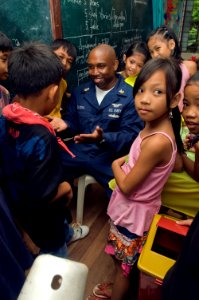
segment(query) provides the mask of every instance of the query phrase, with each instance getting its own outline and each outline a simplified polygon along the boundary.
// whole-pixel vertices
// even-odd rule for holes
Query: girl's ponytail
[[[174,133],[177,146],[178,152],[181,153],[184,151],[183,146],[183,144],[180,133],[181,127],[181,114],[179,110],[178,106],[177,106],[171,110],[172,114],[171,121]]]

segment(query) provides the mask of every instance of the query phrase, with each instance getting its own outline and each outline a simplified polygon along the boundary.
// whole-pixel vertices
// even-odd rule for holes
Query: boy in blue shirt
[[[67,151],[73,155],[65,145],[57,138],[51,125],[43,116],[47,115],[57,104],[59,97],[59,87],[62,76],[62,66],[60,61],[48,46],[36,43],[31,43],[12,51],[9,60],[9,76],[12,87],[17,96],[17,102],[6,106],[2,112],[3,116],[0,119],[0,165],[2,169],[3,179],[3,187],[7,196],[10,201],[10,206],[12,213],[31,238],[34,243],[41,249],[41,253],[49,253],[66,258],[67,252],[67,244],[73,235],[72,240],[84,237],[90,231],[86,225],[79,228],[81,234],[77,236],[75,231],[68,224],[66,218],[67,206],[72,197],[72,193],[71,186],[65,180],[63,175],[62,164],[60,156],[63,151]]]

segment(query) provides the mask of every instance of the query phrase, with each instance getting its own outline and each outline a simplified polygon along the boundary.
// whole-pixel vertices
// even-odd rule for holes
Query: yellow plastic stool
[[[147,239],[139,258],[138,263],[138,269],[140,270],[139,283],[138,300],[162,300],[162,293],[161,289],[162,281],[165,275],[175,262],[175,258],[176,259],[182,247],[184,236],[188,232],[188,227],[186,227],[176,224],[175,219],[165,215],[156,214],[154,218],[149,231]]]
[[[138,263],[138,268],[142,271],[154,277],[159,279],[163,279],[166,273],[174,263],[180,251],[183,244],[184,239],[189,227],[176,224],[176,219],[166,215],[157,214],[154,218],[149,231],[147,239],[139,258]],[[159,223],[163,221],[164,226]]]

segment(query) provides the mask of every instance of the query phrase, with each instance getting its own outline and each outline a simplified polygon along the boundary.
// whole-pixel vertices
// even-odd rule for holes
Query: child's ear
[[[170,106],[170,108],[173,108],[177,106],[181,98],[181,93],[177,93],[173,98],[171,101]]]
[[[49,88],[49,92],[48,94],[49,98],[48,96],[49,99],[54,99],[57,92],[58,92],[59,87],[60,86],[56,84],[52,84]]]
[[[175,41],[173,40],[175,39],[170,39],[169,42],[169,48],[170,50],[174,50],[174,49],[176,45]]]
[[[126,63],[126,55],[124,53],[123,58],[123,62]]]

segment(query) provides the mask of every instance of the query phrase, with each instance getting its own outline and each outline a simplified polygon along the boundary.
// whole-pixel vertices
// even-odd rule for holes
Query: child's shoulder
[[[167,149],[168,146],[169,148],[171,144],[174,145],[174,140],[169,134],[164,131],[158,131],[142,136],[142,140],[145,141],[146,141],[146,145],[150,146],[151,149],[153,149],[158,152]]]
[[[191,60],[184,60],[182,63],[185,65],[189,72],[190,76],[191,76],[195,73],[197,72],[197,67],[196,62],[195,62]]]

